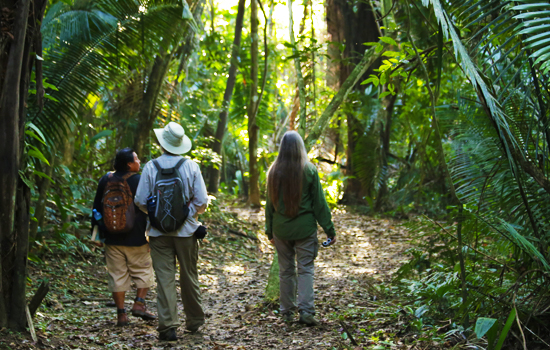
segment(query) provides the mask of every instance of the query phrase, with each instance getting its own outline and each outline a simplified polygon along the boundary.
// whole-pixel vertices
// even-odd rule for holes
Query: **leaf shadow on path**
[[[106,273],[101,255],[97,254],[87,261],[69,262],[52,262],[45,268],[31,270],[33,285],[41,278],[50,278],[54,290],[34,318],[39,340],[36,344],[28,341],[10,344],[13,349],[265,349],[349,349],[350,342],[346,340],[338,320],[350,310],[368,309],[381,298],[380,287],[390,281],[392,274],[406,258],[403,253],[409,246],[409,234],[394,221],[369,218],[337,209],[333,212],[338,241],[334,247],[320,249],[315,268],[315,285],[317,317],[322,323],[317,327],[306,327],[295,322],[287,326],[277,314],[278,305],[266,304],[263,298],[274,250],[263,233],[263,211],[231,208],[243,231],[258,233],[258,241],[228,233],[224,226],[216,222],[209,222],[210,234],[201,245],[199,270],[203,304],[207,317],[206,323],[196,334],[184,333],[184,316],[180,298],[178,306],[182,325],[178,329],[179,340],[175,342],[158,342],[155,321],[144,322],[129,315],[131,324],[124,328],[115,328],[116,310],[105,305],[110,300],[106,288]],[[156,295],[154,286],[147,297],[148,308],[156,315]],[[135,292],[131,291],[126,296],[127,309],[131,308]],[[325,240],[324,234],[320,233],[319,240]]]

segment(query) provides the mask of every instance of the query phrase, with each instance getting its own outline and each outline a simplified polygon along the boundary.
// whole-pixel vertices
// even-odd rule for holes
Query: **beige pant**
[[[177,297],[175,276],[176,272],[176,257],[180,265],[180,284],[182,301],[186,318],[186,327],[192,327],[204,324],[205,316],[202,308],[197,266],[199,249],[197,239],[192,237],[159,236],[161,237],[149,237],[152,258],[157,280],[157,308],[159,324],[158,331],[163,332],[171,328],[177,328],[179,324],[177,308]]]
[[[110,245],[106,245],[105,251],[107,270],[108,268],[108,288],[110,292],[124,292],[130,290],[132,279],[135,283],[137,288],[148,288],[153,285],[154,277],[152,262],[148,244],[137,247],[133,247]]]
[[[281,314],[289,312],[294,312],[297,307],[299,311],[315,314],[314,299],[314,261],[318,253],[318,243],[317,232],[304,239],[298,240],[283,240],[274,236],[275,245],[278,255],[280,286],[280,304]],[[296,294],[298,297],[298,303],[296,303]]]

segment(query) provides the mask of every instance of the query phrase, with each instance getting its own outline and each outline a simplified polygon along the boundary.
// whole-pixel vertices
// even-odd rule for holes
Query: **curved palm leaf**
[[[58,90],[49,92],[54,101],[47,101],[41,113],[35,109],[35,115],[31,118],[45,133],[53,141],[59,141],[69,126],[71,121],[76,122],[79,107],[85,104],[90,93],[95,94],[102,88],[109,88],[106,82],[116,82],[124,78],[125,71],[132,70],[144,71],[160,48],[162,38],[170,38],[170,42],[163,43],[174,47],[182,38],[177,35],[190,22],[187,13],[189,9],[186,1],[149,1],[137,2],[129,0],[104,0],[98,1],[84,9],[72,9],[63,4],[52,7],[52,16],[48,12],[45,30],[45,42],[52,42],[54,37],[64,37],[63,41],[46,49],[45,54],[44,75]],[[74,21],[80,20],[83,22],[75,25],[66,19]],[[95,18],[91,26],[89,18]]]
[[[424,6],[433,6],[435,16],[441,26],[443,34],[452,41],[455,56],[472,85],[475,97],[459,99],[463,118],[450,120],[454,134],[454,155],[450,163],[451,176],[457,187],[457,193],[469,212],[483,223],[481,231],[489,234],[497,232],[513,244],[526,259],[548,271],[550,257],[548,251],[550,226],[547,221],[550,216],[550,194],[548,186],[550,137],[547,106],[550,101],[546,73],[549,68],[547,60],[550,50],[550,36],[545,32],[550,20],[549,3],[526,1],[519,5],[510,1],[486,0],[462,0],[456,1],[422,0]]]

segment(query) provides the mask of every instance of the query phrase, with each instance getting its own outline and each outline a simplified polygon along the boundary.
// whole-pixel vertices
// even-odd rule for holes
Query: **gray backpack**
[[[189,211],[188,203],[185,203],[183,181],[179,169],[183,163],[188,159],[182,158],[175,167],[169,168],[162,168],[156,159],[152,161],[158,170],[152,194],[148,199],[147,208],[151,225],[161,232],[165,233],[174,232],[182,226],[188,217]]]

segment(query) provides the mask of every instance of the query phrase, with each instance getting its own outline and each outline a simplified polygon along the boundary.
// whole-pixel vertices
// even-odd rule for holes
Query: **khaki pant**
[[[163,332],[171,328],[177,328],[179,324],[177,309],[177,298],[175,277],[176,271],[176,257],[180,265],[180,283],[182,300],[186,319],[186,326],[191,327],[204,324],[205,315],[202,308],[197,266],[198,256],[198,243],[195,237],[181,237],[161,236],[159,237],[149,237],[152,258],[157,280],[157,308],[159,324],[158,331]]]
[[[106,245],[105,250],[105,255],[108,274],[108,288],[110,292],[125,292],[130,290],[132,279],[138,288],[150,288],[153,284],[153,269],[151,261],[151,257],[149,251],[149,244],[137,247],[131,246],[126,246]]]
[[[297,307],[299,311],[315,314],[313,282],[314,282],[314,260],[317,256],[318,252],[318,244],[317,231],[314,234],[304,239],[298,240],[282,240],[274,236],[275,245],[278,255],[280,286],[280,302],[281,314],[295,311]],[[296,294],[298,294],[298,305],[296,303]],[[296,263],[298,268],[296,273]]]

